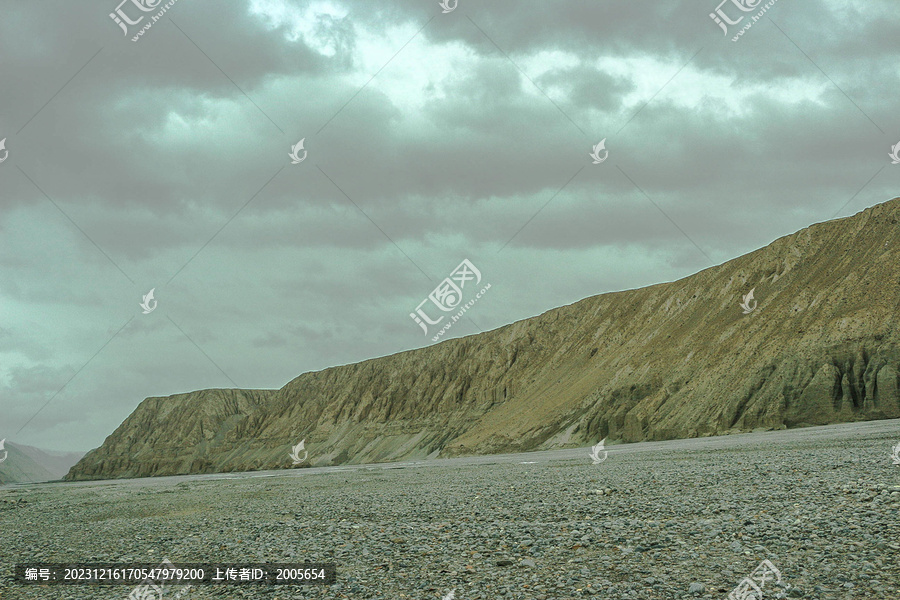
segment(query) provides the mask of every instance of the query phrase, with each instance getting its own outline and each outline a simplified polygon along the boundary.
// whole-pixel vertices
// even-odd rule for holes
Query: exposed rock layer
[[[722,434],[729,432],[900,417],[900,338],[897,334],[900,266],[900,200],[893,200],[848,218],[819,224],[780,239],[759,250],[675,282],[595,296],[489,332],[368,361],[302,374],[279,390],[209,390],[145,400],[104,443],[72,468],[67,479],[89,479],[290,467],[289,446],[304,438],[312,466],[540,449],[593,443],[602,437],[629,442]],[[758,308],[746,315],[737,304],[754,287]]]

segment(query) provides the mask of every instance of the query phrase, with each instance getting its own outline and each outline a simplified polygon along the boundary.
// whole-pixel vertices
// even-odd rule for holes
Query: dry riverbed
[[[194,586],[180,597],[188,600],[246,598],[276,600],[319,598],[441,599],[454,590],[455,599],[617,599],[724,598],[766,558],[779,570],[783,583],[766,582],[762,598],[900,599],[900,465],[893,465],[889,453],[900,438],[900,420],[610,447],[607,461],[593,466],[584,449],[364,467],[298,470],[252,474],[0,487],[0,600],[39,599],[126,599],[132,587],[19,586],[10,582],[14,564],[29,562],[192,562],[335,562],[338,582],[333,586],[285,587]]]

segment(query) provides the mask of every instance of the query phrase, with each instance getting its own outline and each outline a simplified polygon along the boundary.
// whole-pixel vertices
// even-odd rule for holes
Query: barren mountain
[[[604,437],[625,442],[703,436],[751,430],[900,417],[898,307],[900,300],[900,198],[850,217],[811,226],[756,251],[674,282],[595,296],[495,330],[373,360],[302,374],[279,390],[209,390],[145,400],[99,448],[88,453],[68,474],[67,479],[91,479],[291,467],[290,447],[305,438],[312,466],[541,449],[590,444]],[[739,304],[751,288],[759,304],[746,315]]]
[[[0,463],[0,484],[42,482],[62,479],[70,469],[74,465],[84,456],[84,452],[60,452],[44,450],[35,447],[18,444],[5,440],[5,451],[0,451],[0,458],[5,458]]]

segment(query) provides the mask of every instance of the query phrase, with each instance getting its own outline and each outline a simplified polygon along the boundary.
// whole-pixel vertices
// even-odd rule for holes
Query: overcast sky
[[[593,295],[678,279],[763,246],[781,236],[900,196],[900,169],[887,155],[900,140],[896,93],[900,86],[900,19],[895,2],[779,0],[737,40],[731,39],[765,4],[745,13],[731,0],[720,7],[732,24],[726,35],[710,16],[718,1],[462,1],[446,14],[436,0],[343,2],[178,0],[137,39],[131,40],[165,5],[158,0],[0,1],[0,8],[0,134],[9,156],[0,164],[0,438],[55,450],[86,450],[98,446],[145,398],[217,387],[278,388],[301,373],[434,344],[435,325],[426,334],[409,315],[466,258],[481,272],[481,283],[465,282],[463,301],[491,285],[444,339],[490,330]],[[156,308],[146,315],[139,304],[152,288]],[[432,320],[443,314],[430,299],[421,309]],[[598,165],[588,155],[605,138]],[[114,22],[117,7],[135,25]]]

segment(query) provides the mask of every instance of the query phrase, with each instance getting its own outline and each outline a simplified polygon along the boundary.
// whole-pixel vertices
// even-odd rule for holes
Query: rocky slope
[[[378,359],[303,374],[276,391],[210,390],[145,400],[99,448],[87,454],[66,476],[70,480],[290,467],[289,446],[305,438],[312,466],[588,445],[603,437],[627,442],[713,435],[738,431],[900,417],[898,307],[900,300],[900,198],[847,218],[814,225],[749,254],[674,282],[595,296],[492,331]],[[744,315],[738,302],[754,287],[758,306]]]

